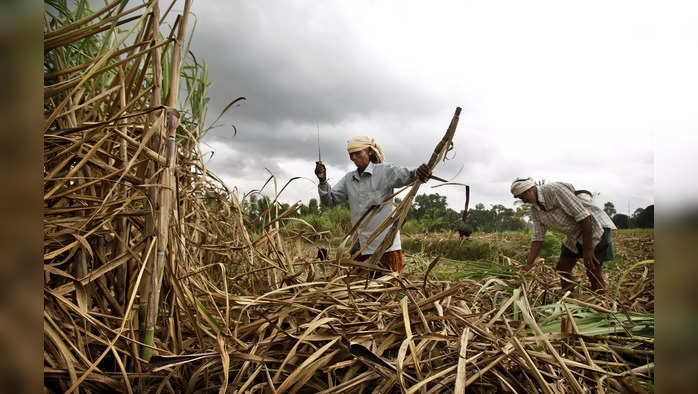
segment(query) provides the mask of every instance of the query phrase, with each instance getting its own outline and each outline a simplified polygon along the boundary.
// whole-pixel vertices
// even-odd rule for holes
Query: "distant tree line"
[[[515,210],[499,204],[492,205],[490,209],[486,209],[485,204],[479,203],[474,207],[476,208],[469,211],[466,220],[466,228],[476,231],[481,231],[489,233],[493,232],[510,231],[516,231],[526,229],[527,225],[523,217],[528,216],[528,207],[522,206],[518,206]]]
[[[644,208],[637,208],[631,216],[623,214],[615,213],[617,212],[612,202],[606,202],[604,206],[604,210],[612,219],[614,223],[619,229],[634,228],[654,228],[654,205],[650,205]]]
[[[435,194],[421,194],[416,196],[409,210],[402,229],[403,233],[423,233],[446,232],[462,230],[477,231],[489,233],[496,232],[525,230],[530,226],[525,219],[530,217],[530,206],[516,203],[514,208],[508,208],[500,204],[494,204],[488,208],[480,202],[468,211],[465,223],[462,219],[463,211],[456,211],[448,207],[446,196]],[[351,228],[351,214],[347,203],[331,207],[323,207],[316,198],[311,198],[307,205],[301,205],[287,217],[298,219],[285,222],[295,227],[301,226],[300,221],[310,224],[318,231],[328,231],[336,235],[348,232]],[[616,213],[613,202],[606,202],[603,209],[612,219],[618,228],[654,228],[654,206],[639,208],[630,216]],[[270,199],[265,196],[252,194],[243,203],[243,209],[251,229],[260,230],[261,220],[255,218],[266,212],[267,218],[273,218],[277,210],[280,214],[289,208],[289,203],[278,203],[278,209],[269,209]],[[396,198],[396,203],[400,204],[400,199]]]
[[[335,234],[347,233],[351,228],[351,216],[348,204],[344,203],[329,208],[321,206],[316,198],[311,198],[307,205],[301,204],[294,210],[284,216],[281,223],[296,229],[308,228],[306,224],[311,225],[317,232],[329,231]],[[243,200],[242,206],[246,227],[257,234],[262,230],[263,223],[274,220],[292,207],[287,203],[276,202],[276,209],[269,209],[271,201],[267,196],[260,194],[252,194]]]

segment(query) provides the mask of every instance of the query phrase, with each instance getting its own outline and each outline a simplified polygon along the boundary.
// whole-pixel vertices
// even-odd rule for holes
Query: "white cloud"
[[[353,135],[371,135],[382,145],[389,160],[412,168],[426,161],[445,130],[456,106],[464,107],[454,143],[456,158],[438,166],[435,174],[449,179],[463,168],[454,181],[472,184],[471,202],[512,204],[507,185],[519,174],[564,181],[601,193],[599,204],[612,200],[622,213],[654,202],[654,146],[663,146],[663,137],[668,128],[682,135],[698,131],[693,113],[698,103],[698,53],[694,50],[698,40],[694,9],[682,10],[673,3],[659,9],[654,3],[637,1],[571,3],[554,1],[452,2],[327,1],[321,2],[209,1],[194,3],[199,22],[191,50],[209,63],[214,113],[234,97],[247,96],[249,101],[226,116],[240,131],[234,139],[226,129],[212,131],[206,141],[217,152],[209,166],[227,182],[242,189],[260,187],[271,170],[282,182],[298,175],[315,180],[313,169],[317,154],[315,122],[319,122],[323,157],[330,178],[336,180],[351,168],[344,142]],[[316,186],[306,180],[295,181],[284,193],[289,202],[316,196]],[[446,194],[451,207],[459,209],[465,200],[461,189],[444,187],[435,189],[424,187],[422,192]],[[665,159],[695,160],[685,145],[683,153]],[[683,183],[681,196],[695,195],[695,187]],[[671,167],[657,162],[657,169]]]

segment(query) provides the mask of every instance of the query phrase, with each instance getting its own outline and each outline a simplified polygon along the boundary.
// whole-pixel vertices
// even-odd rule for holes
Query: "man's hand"
[[[538,257],[542,248],[543,241],[533,241],[529,252],[529,256],[526,264],[519,267],[519,271],[522,273],[525,273],[532,269],[539,261],[544,261],[544,259]]]
[[[321,183],[325,182],[326,178],[326,169],[324,165],[321,161],[316,161],[315,174]]]
[[[431,176],[431,171],[427,165],[425,164],[421,164],[417,169],[417,174],[420,179],[423,183],[426,183]]]

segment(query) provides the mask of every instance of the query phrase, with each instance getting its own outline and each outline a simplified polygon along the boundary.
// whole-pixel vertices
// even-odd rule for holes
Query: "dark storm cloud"
[[[225,125],[211,131],[205,140],[223,142],[241,155],[232,159],[217,154],[210,167],[220,175],[229,174],[229,178],[260,178],[266,175],[265,167],[284,179],[296,176],[312,176],[312,166],[317,157],[317,131],[319,127],[323,162],[339,167],[350,165],[345,148],[347,139],[355,135],[368,135],[376,138],[386,152],[387,160],[407,166],[416,166],[427,159],[437,141],[431,135],[434,129],[445,131],[451,116],[452,105],[433,123],[423,121],[446,106],[439,100],[438,83],[427,87],[416,84],[414,78],[389,63],[383,54],[361,35],[357,35],[356,21],[338,7],[330,8],[321,6],[305,7],[296,3],[244,2],[213,2],[194,10],[198,21],[192,44],[192,51],[207,62],[212,85],[210,89],[209,122],[216,117],[227,103],[239,96],[247,97],[247,101],[227,111],[221,121]],[[309,166],[300,174],[278,164],[281,160],[306,159]],[[239,132],[234,137],[231,123]]]
[[[207,61],[212,82],[213,107],[220,109],[233,98],[244,95],[249,101],[231,117],[241,120],[255,120],[274,125],[289,120],[299,123],[338,122],[349,116],[390,112],[416,116],[433,109],[436,104],[435,97],[427,91],[417,90],[407,75],[402,75],[386,65],[379,52],[354,31],[351,20],[337,11],[325,10],[320,7],[300,7],[294,3],[272,3],[220,2],[198,11],[198,22],[192,46],[196,54]]]
[[[646,47],[611,29],[580,36],[584,24],[566,14],[557,19],[540,13],[545,8],[511,4],[523,17],[509,18],[497,7],[484,4],[478,7],[452,4],[428,5],[373,2],[237,1],[209,1],[194,2],[197,25],[191,48],[198,58],[206,61],[211,83],[208,123],[233,99],[244,95],[249,100],[229,110],[221,120],[224,125],[211,131],[203,142],[217,152],[209,167],[233,186],[248,190],[262,185],[270,170],[282,181],[299,175],[314,179],[313,169],[317,154],[317,129],[319,125],[323,161],[334,179],[352,167],[345,149],[347,139],[355,135],[372,136],[382,146],[387,161],[413,168],[426,161],[446,129],[456,106],[463,108],[450,159],[435,168],[435,175],[471,185],[471,202],[512,204],[507,188],[514,177],[525,175],[589,186],[619,201],[635,198],[638,206],[653,199],[652,152],[645,119],[636,110],[647,105],[638,95],[629,95],[621,80],[636,87],[632,75],[641,75]],[[611,64],[591,68],[574,60],[583,55],[593,63],[597,52],[612,51],[623,43],[629,50]],[[461,206],[464,199],[461,189],[425,188],[421,192],[446,194],[452,207]],[[288,191],[290,199],[307,199],[317,194],[308,182]],[[558,49],[554,54],[548,50],[551,45]],[[233,137],[232,123],[238,128]]]

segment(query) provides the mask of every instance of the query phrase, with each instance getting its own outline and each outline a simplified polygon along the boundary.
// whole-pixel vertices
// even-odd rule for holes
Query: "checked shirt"
[[[599,243],[605,228],[616,229],[615,225],[605,212],[596,206],[574,194],[575,189],[570,183],[553,182],[537,186],[538,204],[532,204],[531,216],[533,223],[533,230],[531,241],[544,241],[548,227],[566,234],[563,244],[570,250],[577,253],[577,243],[582,244],[582,227],[578,222],[591,215],[592,234],[593,248]]]

